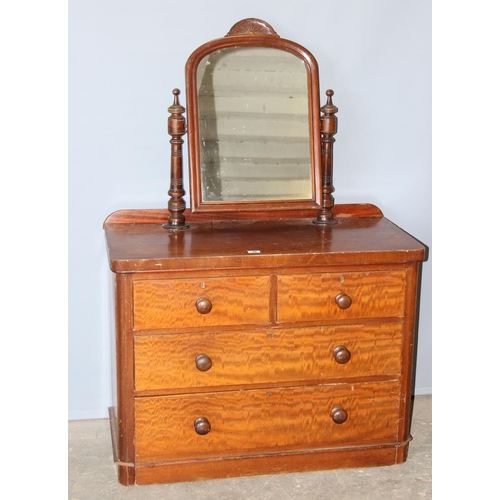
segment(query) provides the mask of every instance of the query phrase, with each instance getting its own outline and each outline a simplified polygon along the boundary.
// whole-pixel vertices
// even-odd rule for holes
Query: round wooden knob
[[[351,358],[351,353],[345,346],[341,345],[334,348],[333,355],[336,362],[340,364],[344,364],[348,362]]]
[[[208,355],[204,354],[199,354],[195,359],[196,368],[200,371],[204,372],[209,370],[212,366],[212,361]]]
[[[205,314],[209,313],[212,309],[212,304],[209,299],[205,298],[199,298],[196,302],[196,307],[197,311],[201,314]]]
[[[211,429],[211,425],[206,417],[200,417],[195,420],[194,425],[195,430],[197,434],[201,435],[205,435],[209,433]]]
[[[348,416],[347,412],[340,406],[336,406],[332,408],[331,412],[331,416],[334,422],[338,424],[342,424],[343,423],[347,420]]]
[[[335,301],[339,308],[344,309],[346,309],[350,307],[352,302],[351,298],[346,294],[344,293],[340,293],[335,297]]]

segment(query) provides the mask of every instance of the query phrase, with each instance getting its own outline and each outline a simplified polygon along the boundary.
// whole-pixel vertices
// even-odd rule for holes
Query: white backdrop
[[[318,61],[322,96],[327,88],[334,88],[339,124],[334,153],[335,203],[370,202],[380,207],[385,216],[430,247],[430,257],[423,267],[416,382],[416,394],[431,394],[431,1],[405,2],[398,0],[283,0],[279,1],[189,0],[182,2],[163,0],[69,0],[69,281],[68,398],[70,419],[104,418],[111,401],[110,323],[109,277],[102,222],[113,211],[126,208],[166,208],[169,184],[169,139],[165,127],[174,87],[182,88],[181,101],[185,106],[184,65],[190,53],[205,41],[225,35],[234,23],[246,17],[258,17],[270,23],[281,37],[293,39],[311,51]]]

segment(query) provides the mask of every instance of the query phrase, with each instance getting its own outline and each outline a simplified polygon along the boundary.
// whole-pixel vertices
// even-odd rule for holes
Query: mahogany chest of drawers
[[[115,399],[110,414],[114,452],[120,482],[125,485],[197,480],[248,475],[397,464],[405,461],[409,447],[415,330],[420,268],[426,247],[383,217],[378,208],[368,205],[335,206],[338,225],[318,226],[305,219],[192,222],[189,231],[171,232],[162,229],[166,210],[118,211],[105,221],[109,260],[114,279],[115,327]]]

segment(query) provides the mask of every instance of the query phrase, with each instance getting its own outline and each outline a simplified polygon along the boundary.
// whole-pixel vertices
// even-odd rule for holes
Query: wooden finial
[[[334,189],[332,180],[333,160],[333,145],[335,141],[334,136],[337,131],[337,118],[335,115],[339,109],[332,103],[333,90],[329,89],[326,91],[327,99],[327,103],[319,109],[323,115],[320,118],[321,148],[322,180],[322,192],[323,196],[322,203],[322,208],[318,211],[316,220],[312,221],[316,224],[324,225],[327,224],[336,224],[337,220],[333,216],[334,199],[332,195]]]
[[[185,111],[184,107],[180,105],[179,100],[180,89],[175,88],[172,92],[174,96],[174,102],[168,109],[170,115],[168,119],[168,132],[172,139],[170,140],[171,148],[171,177],[170,188],[168,192],[170,198],[168,202],[168,209],[170,213],[168,220],[162,227],[166,229],[175,230],[185,230],[190,226],[186,223],[183,213],[186,209],[186,205],[183,197],[185,193],[183,186],[182,169],[183,171],[182,158],[182,146],[184,142],[182,137],[186,132],[185,118],[182,116]]]
[[[337,112],[338,112],[338,108],[333,104],[332,99],[332,98],[334,94],[333,90],[329,89],[326,92],[327,97],[327,101],[326,104],[321,107],[321,112],[327,116],[328,118]]]

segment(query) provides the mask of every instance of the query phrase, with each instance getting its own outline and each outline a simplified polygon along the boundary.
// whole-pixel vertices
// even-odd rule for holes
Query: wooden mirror
[[[169,132],[172,137],[172,160],[169,210],[171,215],[164,227],[168,229],[184,229],[188,227],[184,214],[186,210],[182,177],[182,137],[188,130],[188,142],[191,204],[189,212],[190,219],[231,218],[265,218],[295,216],[316,216],[314,223],[326,224],[335,223],[331,210],[333,206],[332,161],[333,136],[336,132],[336,108],[331,102],[332,91],[328,91],[327,103],[320,111],[318,66],[312,54],[299,44],[280,37],[267,22],[256,19],[244,19],[233,26],[225,37],[208,42],[193,52],[186,64],[187,126],[183,116],[184,110],[179,101],[180,90],[174,89],[174,104],[169,109]]]
[[[315,200],[314,142],[310,140],[311,130],[308,84],[308,73],[304,60],[289,52],[278,48],[250,46],[232,46],[208,53],[196,66],[195,92],[190,93],[191,122],[197,123],[196,134],[190,135],[192,156],[190,162],[193,178],[197,180],[194,209],[211,209],[212,204],[251,203],[267,201]]]

